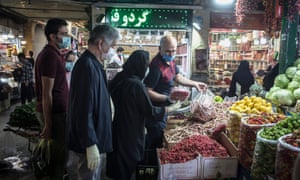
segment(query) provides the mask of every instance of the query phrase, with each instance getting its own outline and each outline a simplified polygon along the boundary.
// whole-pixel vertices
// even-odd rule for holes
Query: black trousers
[[[24,104],[27,102],[25,101],[31,102],[33,97],[33,90],[32,92],[33,87],[33,83],[29,83],[27,87],[25,84],[26,83],[21,83],[21,103]]]

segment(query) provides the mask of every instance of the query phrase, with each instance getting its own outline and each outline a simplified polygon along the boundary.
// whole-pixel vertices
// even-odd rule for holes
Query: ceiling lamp
[[[15,38],[14,34],[13,34],[11,29],[10,28],[9,34],[6,36],[11,39]]]

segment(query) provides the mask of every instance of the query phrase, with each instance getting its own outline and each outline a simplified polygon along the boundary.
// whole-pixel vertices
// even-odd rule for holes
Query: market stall
[[[176,56],[176,62],[180,70],[185,76],[189,77],[191,76],[190,43],[191,39],[189,39],[191,33],[192,17],[192,10],[188,9],[165,9],[157,7],[158,8],[124,8],[105,8],[105,13],[106,21],[119,30],[123,38],[119,41],[116,47],[122,47],[124,50],[125,61],[134,50],[143,49],[149,51],[151,60],[158,52],[159,48],[160,38],[165,35],[171,35],[177,39],[178,45]],[[118,68],[113,72],[113,67],[109,67],[109,72],[115,73],[114,72],[118,72]]]
[[[260,97],[247,97],[238,101],[220,101],[218,96],[212,96],[210,103],[198,100],[201,99],[197,96],[184,102],[181,109],[169,116],[165,132],[164,147],[157,150],[158,157],[159,177],[162,179],[175,178],[204,178],[202,179],[251,177],[255,179],[264,179],[267,177],[276,177],[275,163],[277,160],[277,147],[279,138],[300,128],[300,117],[295,114],[291,116],[277,112],[275,106],[265,99]],[[205,107],[209,107],[209,112],[199,114]],[[269,103],[271,109],[267,109]],[[293,143],[297,149],[298,145]],[[237,116],[232,116],[233,112]],[[295,155],[298,150],[295,150]]]

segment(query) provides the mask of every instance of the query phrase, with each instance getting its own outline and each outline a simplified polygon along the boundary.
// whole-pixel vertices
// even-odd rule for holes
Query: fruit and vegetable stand
[[[170,115],[167,121],[167,128],[164,134],[164,148],[158,150],[159,176],[162,179],[167,179],[171,177],[177,179],[214,179],[219,178],[236,179],[265,179],[269,177],[279,178],[278,173],[285,177],[291,176],[293,162],[297,158],[285,157],[281,151],[282,148],[278,149],[279,145],[279,139],[284,136],[296,132],[300,127],[300,116],[295,111],[294,106],[286,106],[286,104],[274,104],[271,100],[260,97],[252,96],[250,97],[246,96],[242,99],[235,101],[225,101],[219,96],[212,96],[210,100],[204,99],[197,96],[194,98],[184,102],[184,111],[180,110]],[[295,134],[290,136],[298,139],[289,145],[295,147],[287,150],[293,151],[290,156],[295,157],[298,153],[300,145],[294,142],[299,142],[299,132],[297,137]],[[288,165],[275,164],[283,158],[289,159]],[[284,115],[280,110],[282,107],[286,109]],[[291,168],[284,174],[283,172],[287,167]],[[210,157],[212,161],[203,160]],[[220,137],[228,142],[220,141]],[[210,165],[204,163],[209,161]]]

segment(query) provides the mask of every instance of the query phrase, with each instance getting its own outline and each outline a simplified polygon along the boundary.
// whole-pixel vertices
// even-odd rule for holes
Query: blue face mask
[[[170,56],[165,54],[161,57],[167,62],[170,62],[174,60],[175,58],[175,56]]]
[[[73,62],[66,62],[65,64],[65,68],[67,72],[71,72],[73,68],[74,65]]]
[[[58,43],[58,47],[61,49],[70,48],[71,42],[71,38],[67,36],[63,36],[62,38],[62,42]]]

